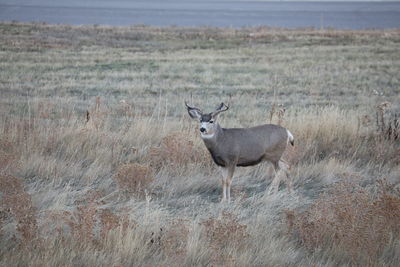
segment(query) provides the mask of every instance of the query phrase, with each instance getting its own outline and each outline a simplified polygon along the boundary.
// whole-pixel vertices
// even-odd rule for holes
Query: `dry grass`
[[[399,49],[400,34],[398,30],[383,31],[289,30],[262,27],[245,29],[128,27],[73,26],[33,24],[0,23],[0,221],[0,265],[67,266],[154,266],[158,265],[183,266],[349,266],[353,265],[394,266],[400,261],[399,216],[400,153],[398,115],[400,110]],[[249,168],[239,168],[233,182],[233,201],[228,205],[220,204],[220,175],[198,135],[197,125],[188,118],[183,102],[188,99],[209,111],[220,101],[229,102],[231,109],[218,119],[223,127],[246,127],[269,122],[281,124],[293,133],[296,146],[285,152],[294,180],[294,194],[281,190],[275,195],[265,195],[270,183],[265,165]],[[386,178],[388,183],[376,184],[382,178]]]
[[[91,248],[100,249],[106,242],[109,235],[117,229],[120,229],[122,233],[126,233],[128,228],[133,229],[135,226],[135,222],[128,219],[127,214],[117,215],[108,208],[102,208],[101,205],[105,203],[101,200],[102,194],[99,192],[88,192],[85,198],[77,202],[76,209],[72,211],[49,211],[46,219],[46,223],[57,226],[51,230],[47,229],[47,234],[50,233],[56,237],[56,239],[73,241],[76,245],[78,249],[87,247]],[[66,230],[64,226],[69,226]]]
[[[375,190],[364,188],[352,182],[345,181],[334,186],[329,193],[324,194],[309,207],[306,211],[300,212],[287,211],[286,215],[290,231],[298,235],[302,243],[309,248],[315,250],[328,247],[334,247],[339,248],[340,252],[344,255],[350,256],[354,263],[359,262],[374,263],[382,254],[383,250],[399,237],[400,203],[400,192],[384,181],[379,181],[378,186],[373,188]]]
[[[191,139],[192,135],[188,135],[188,133],[180,132],[173,132],[163,138],[159,146],[150,148],[149,152],[147,157],[152,167],[159,169],[164,166],[173,169],[179,169],[190,164],[198,164],[204,162],[204,164],[210,163],[207,157],[207,154],[204,148],[196,147],[194,144],[193,139]]]
[[[212,265],[216,265],[223,266],[223,265],[230,266],[234,265],[236,260],[235,258],[238,253],[246,247],[249,237],[246,229],[248,225],[241,224],[236,216],[230,213],[224,213],[222,214],[221,218],[210,218],[202,223],[205,229],[205,233],[209,241],[209,245],[212,251],[211,259]]]
[[[126,164],[118,167],[117,172],[114,177],[114,178],[118,185],[121,191],[124,192],[142,194],[147,190],[154,179],[153,176],[153,171],[149,167],[145,166],[136,163]]]
[[[159,243],[163,252],[167,257],[171,259],[171,261],[177,264],[182,264],[185,260],[187,256],[188,250],[188,243],[189,239],[190,229],[188,225],[188,221],[183,219],[178,219],[167,226],[166,230],[162,237],[160,238]]]
[[[0,189],[2,194],[1,203],[2,223],[6,220],[14,220],[16,225],[16,230],[19,235],[20,245],[22,246],[26,246],[34,242],[38,241],[38,227],[36,210],[32,202],[31,197],[24,189],[24,184],[17,178],[10,175],[0,175]]]

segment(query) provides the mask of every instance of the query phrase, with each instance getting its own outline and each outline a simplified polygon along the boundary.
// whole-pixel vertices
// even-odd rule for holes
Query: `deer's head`
[[[198,120],[200,124],[199,126],[199,130],[201,134],[202,138],[209,138],[213,137],[215,133],[218,126],[217,121],[218,115],[222,112],[223,112],[229,109],[230,108],[223,103],[222,103],[218,106],[216,110],[210,113],[205,114],[198,108],[190,106],[185,102],[186,107],[189,114],[192,119]]]

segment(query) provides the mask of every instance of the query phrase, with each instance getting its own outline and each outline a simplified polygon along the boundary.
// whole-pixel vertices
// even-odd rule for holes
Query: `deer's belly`
[[[239,159],[238,163],[235,165],[238,166],[244,167],[249,166],[253,166],[257,164],[258,164],[263,161],[264,157],[265,156],[262,156],[258,158],[248,159]]]

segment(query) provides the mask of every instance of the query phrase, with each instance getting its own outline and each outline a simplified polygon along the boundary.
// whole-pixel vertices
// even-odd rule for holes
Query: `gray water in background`
[[[260,26],[260,25],[291,28],[306,27],[324,28],[331,27],[340,29],[393,28],[400,28],[400,2],[271,2],[235,0],[231,1],[225,0],[157,0],[139,1],[119,0],[115,1],[109,0],[93,0],[89,1],[65,0],[0,0],[0,21],[9,21],[13,20],[25,22],[37,21],[50,23],[79,25],[85,24],[127,25],[142,24],[160,26],[220,26],[227,27]]]

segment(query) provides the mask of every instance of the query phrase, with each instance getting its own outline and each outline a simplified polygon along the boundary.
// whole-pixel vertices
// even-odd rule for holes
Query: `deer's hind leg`
[[[289,193],[291,193],[293,188],[293,182],[290,173],[290,167],[288,164],[281,160],[277,161],[279,162],[274,162],[273,164],[275,172],[275,175],[273,180],[270,185],[269,194],[274,193],[274,194],[278,192],[280,183],[281,183],[283,177],[284,179],[288,189]]]
[[[287,186],[289,194],[290,193],[293,191],[293,180],[290,173],[290,165],[284,161],[282,160],[280,161],[279,162],[280,168],[285,174],[285,182]]]
[[[274,178],[275,174],[275,167],[272,165],[273,164],[268,162],[267,172],[267,176],[269,180],[270,179]]]
[[[274,168],[275,174],[272,182],[271,183],[270,188],[268,192],[270,193],[268,194],[274,193],[274,194],[278,192],[279,186],[281,182],[281,178],[282,178],[280,170],[279,161],[275,162],[272,162]]]

